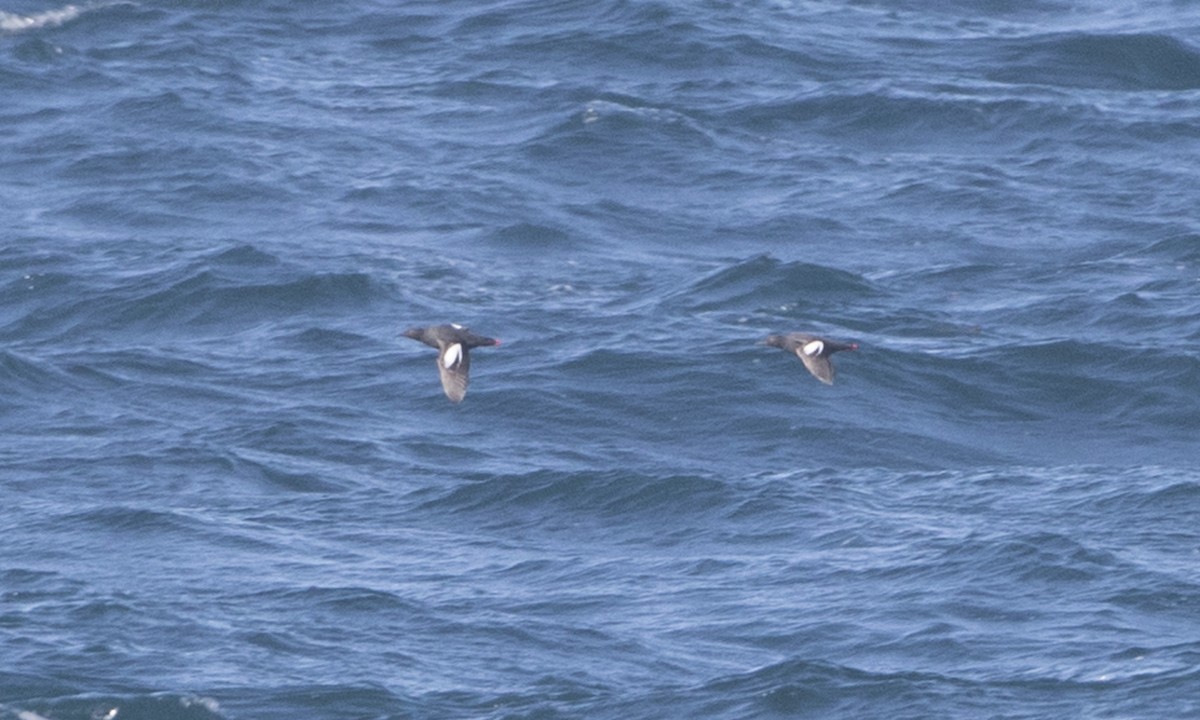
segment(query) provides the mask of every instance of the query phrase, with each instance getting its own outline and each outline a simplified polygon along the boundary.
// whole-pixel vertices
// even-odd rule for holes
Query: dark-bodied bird
[[[804,364],[811,374],[825,384],[833,384],[835,372],[830,360],[832,354],[839,351],[857,350],[859,346],[855,343],[845,343],[803,333],[790,333],[786,335],[770,335],[760,343],[766,345],[776,347],[795,354]]]
[[[469,350],[476,347],[501,345],[500,340],[474,334],[466,327],[456,324],[448,324],[426,327],[415,327],[404,331],[404,335],[438,349],[437,365],[444,392],[451,402],[460,403],[465,397],[469,380]]]

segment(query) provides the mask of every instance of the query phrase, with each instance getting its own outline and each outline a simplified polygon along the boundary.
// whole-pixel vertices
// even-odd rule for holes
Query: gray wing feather
[[[828,357],[820,356],[808,356],[802,350],[796,353],[810,373],[822,382],[826,384],[832,385],[834,380],[835,371]]]
[[[455,403],[461,402],[466,395],[469,379],[469,355],[465,347],[463,348],[459,359],[447,367],[444,361],[447,349],[442,349],[437,360],[437,366],[444,391],[449,400]]]

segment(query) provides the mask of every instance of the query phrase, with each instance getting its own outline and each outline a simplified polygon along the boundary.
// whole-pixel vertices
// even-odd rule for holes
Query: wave
[[[997,42],[997,69],[987,73],[993,80],[1021,84],[1042,84],[1063,87],[1135,91],[1142,90],[1191,90],[1200,88],[1200,50],[1170,35],[1158,34],[1070,34]]]
[[[1095,676],[1075,678],[1046,677],[1043,673],[1015,677],[965,678],[953,673],[935,673],[906,670],[870,670],[829,661],[797,658],[786,660],[743,674],[720,678],[700,688],[679,694],[671,704],[686,702],[693,706],[693,714],[764,718],[798,714],[814,718],[976,717],[985,716],[999,706],[1021,706],[1023,711],[1037,717],[1069,716],[1076,713],[1081,703],[1103,703],[1105,707],[1122,708],[1138,717],[1177,715],[1189,702],[1172,693],[1188,694],[1187,687],[1200,673],[1193,671],[1153,673],[1132,686]],[[1148,696],[1155,707],[1153,711],[1139,704]]]
[[[935,352],[898,349],[875,351],[869,361],[871,367],[858,371],[865,381],[887,393],[917,400],[911,411],[920,416],[975,422],[1014,423],[1074,419],[1073,431],[1082,434],[1140,427],[1157,434],[1162,441],[1182,441],[1189,427],[1200,423],[1200,410],[1184,399],[1200,391],[1200,358],[1151,347],[1114,349],[1110,343],[1068,339],[1028,342],[1005,342],[991,339],[986,347],[972,346],[952,354],[944,349]]]
[[[153,269],[133,275],[116,269],[109,285],[99,287],[91,276],[67,272],[30,278],[30,293],[17,284],[6,291],[24,310],[2,331],[19,337],[87,333],[114,335],[129,333],[187,334],[199,327],[246,327],[273,320],[283,322],[302,316],[309,320],[366,306],[385,295],[385,288],[365,272],[305,272],[249,246],[237,246],[190,258],[163,258]]]
[[[1172,235],[1152,243],[1128,254],[1138,257],[1159,257],[1183,265],[1193,265],[1200,264],[1200,234],[1192,233],[1171,234]]]
[[[533,254],[560,251],[566,249],[579,249],[581,245],[573,234],[558,227],[535,223],[523,222],[501,227],[485,234],[481,239],[495,249],[525,254]]]
[[[357,306],[370,300],[373,295],[372,279],[363,273],[325,273],[298,277],[288,280],[261,283],[229,281],[210,271],[203,271],[160,291],[141,296],[126,302],[110,321],[114,325],[126,327],[132,324],[150,323],[158,326],[181,325],[225,324],[238,321],[249,322],[274,316],[282,318],[297,313],[310,313]]]
[[[225,720],[217,699],[201,695],[172,693],[152,693],[141,695],[120,695],[94,694],[45,698],[21,703],[20,707],[0,705],[0,720],[114,720],[121,717],[170,718],[174,720]]]
[[[15,398],[43,399],[47,391],[60,388],[66,383],[66,378],[51,364],[8,351],[0,351],[0,392],[6,401],[11,401]]]
[[[871,284],[859,275],[834,268],[801,262],[784,262],[767,255],[761,255],[728,265],[689,283],[685,287],[665,295],[665,304],[699,312],[719,310],[733,312],[755,311],[769,313],[869,297],[874,292]]]
[[[419,506],[420,512],[481,513],[489,518],[489,523],[514,524],[535,523],[548,512],[562,515],[611,516],[657,518],[664,512],[678,518],[714,511],[729,505],[732,500],[729,487],[718,479],[692,475],[651,476],[631,471],[566,472],[542,470],[512,475],[489,476],[462,484],[436,497],[425,500]]]
[[[914,712],[927,713],[939,695],[944,694],[936,687],[953,681],[933,674],[914,672],[872,672],[824,661],[794,659],[785,661],[743,674],[717,679],[707,684],[698,694],[745,698],[740,716],[751,717],[766,715],[803,713],[807,717],[846,717],[867,718],[884,716],[883,707],[888,707],[887,717],[903,717]],[[726,708],[720,715],[732,714]]]
[[[249,602],[259,606],[270,605],[287,614],[297,614],[315,609],[336,613],[342,612],[355,613],[391,613],[421,614],[429,611],[421,605],[394,593],[368,587],[348,586],[329,587],[321,586],[310,586],[302,588],[288,587],[253,592],[239,597],[239,602]]]
[[[550,173],[554,180],[567,188],[607,178],[629,187],[641,187],[643,194],[635,194],[624,200],[648,201],[653,197],[662,197],[664,202],[671,196],[671,189],[662,186],[663,172],[676,174],[690,171],[692,155],[704,156],[714,152],[716,140],[704,125],[679,110],[662,107],[631,97],[616,96],[589,100],[574,113],[559,119],[540,133],[521,143],[521,152],[538,173]]]
[[[152,534],[173,534],[183,531],[192,531],[199,527],[198,523],[191,518],[176,512],[118,506],[101,508],[75,513],[62,519],[66,524],[90,526],[102,531],[113,531]]]
[[[852,141],[858,154],[864,147],[900,148],[907,152],[919,148],[933,148],[940,155],[967,145],[973,154],[1009,152],[1027,143],[1030,135],[1042,136],[1075,128],[1079,122],[1078,113],[1057,103],[1047,103],[1036,98],[1016,97],[977,97],[966,94],[949,95],[935,91],[853,90],[824,89],[810,96],[751,104],[734,109],[724,121],[754,135],[784,136],[816,134],[831,141]]]
[[[70,4],[57,9],[44,11],[36,14],[26,15],[0,11],[0,32],[17,33],[62,25],[78,17],[95,6],[83,6]]]

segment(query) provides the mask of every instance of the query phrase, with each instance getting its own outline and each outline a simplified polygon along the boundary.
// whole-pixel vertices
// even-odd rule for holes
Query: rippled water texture
[[[1200,12],[1176,3],[1102,3],[550,2],[106,2],[63,4],[8,0],[0,23],[0,720],[292,718],[1181,718],[1200,715],[1200,350]],[[399,334],[408,326],[459,321],[504,344],[472,350],[470,393],[460,406],[442,395],[434,351]],[[819,384],[796,358],[758,343],[768,334],[803,330],[861,345],[834,357],[836,384]]]

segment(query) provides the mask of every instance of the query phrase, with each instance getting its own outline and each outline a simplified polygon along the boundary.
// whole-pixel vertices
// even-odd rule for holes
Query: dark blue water
[[[205,2],[190,0],[64,4],[7,0],[0,23],[0,720],[94,720],[256,718],[1200,718],[1200,7],[1190,3],[1024,2]],[[504,343],[473,352],[471,394],[458,406],[441,395],[433,351],[399,335],[407,326],[455,321]],[[799,329],[861,344],[836,358],[837,384],[820,385],[795,358],[756,343],[767,334]]]

